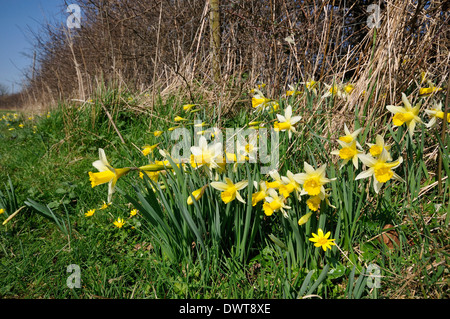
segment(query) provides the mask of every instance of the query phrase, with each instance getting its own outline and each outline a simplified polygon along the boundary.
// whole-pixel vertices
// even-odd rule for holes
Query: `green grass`
[[[404,156],[406,160],[397,173],[408,177],[406,185],[395,183],[384,185],[379,195],[375,195],[368,180],[353,181],[356,173],[350,164],[342,168],[328,150],[336,148],[335,135],[322,129],[326,127],[317,113],[329,118],[328,105],[318,110],[312,110],[312,100],[302,111],[308,119],[291,145],[284,134],[279,152],[286,155],[279,170],[282,176],[289,170],[300,173],[304,160],[317,167],[319,163],[328,163],[327,177],[338,177],[330,185],[333,210],[325,205],[302,228],[297,225],[298,219],[309,211],[304,202],[294,204],[287,219],[280,215],[264,216],[261,205],[254,208],[235,202],[225,205],[215,190],[208,187],[203,198],[192,206],[184,205],[188,194],[205,183],[204,176],[195,171],[185,174],[169,175],[163,180],[168,192],[156,185],[153,194],[148,179],[142,180],[131,174],[121,178],[111,206],[104,210],[98,210],[106,198],[106,184],[91,188],[87,172],[93,171],[92,162],[98,159],[98,148],[103,148],[114,168],[147,164],[139,150],[143,145],[161,142],[151,132],[174,126],[173,113],[183,114],[175,99],[158,100],[153,114],[136,111],[133,103],[140,98],[127,92],[101,88],[91,103],[80,106],[60,104],[47,116],[28,118],[30,114],[22,114],[8,126],[0,121],[0,204],[9,210],[0,218],[5,219],[20,207],[25,206],[6,225],[0,226],[0,298],[299,298],[312,295],[326,298],[448,298],[448,208],[449,181],[444,181],[444,194],[436,194],[436,186],[421,194],[431,179],[422,152],[430,138],[426,131],[416,132],[419,141],[410,145],[401,130],[390,130],[394,140],[393,157]],[[307,240],[318,227],[331,231],[339,246],[324,254]],[[386,224],[395,224],[401,246],[391,250],[375,238]],[[73,263],[81,266],[81,288],[68,289],[66,282],[68,277],[67,267]],[[382,288],[371,289],[366,271],[369,264],[380,266]],[[224,127],[241,127],[253,119],[244,111],[222,123]],[[235,181],[259,176],[252,166],[244,166],[229,174]],[[125,218],[127,226],[119,229],[112,224],[117,217]],[[98,209],[93,216],[85,217],[84,213],[93,208]],[[131,218],[129,212],[137,206],[141,212]],[[167,135],[162,135],[162,143],[169,147],[170,141]],[[374,129],[368,128],[364,136],[374,136]],[[245,199],[253,191],[245,189],[241,193]],[[269,114],[264,120],[274,121],[274,114]],[[112,122],[102,107],[107,107]],[[157,213],[162,216],[161,222],[156,221]]]

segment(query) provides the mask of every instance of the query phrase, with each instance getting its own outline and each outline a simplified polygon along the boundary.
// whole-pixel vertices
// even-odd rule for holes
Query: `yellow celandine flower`
[[[391,154],[390,156],[389,151],[391,147],[390,145],[386,145],[384,140],[383,136],[382,136],[378,134],[376,137],[376,144],[368,143],[366,144],[370,147],[369,151],[371,155],[371,156],[375,157],[375,158],[380,156],[384,148],[386,150],[388,154],[388,161],[391,161],[392,159]]]
[[[275,212],[280,211],[284,214],[282,215],[287,218],[288,216],[287,212],[284,210],[289,209],[292,207],[286,205],[284,196],[279,196],[275,190],[270,188],[267,192],[268,196],[265,199],[265,201],[263,205],[263,210],[266,216],[270,216]]]
[[[138,211],[137,209],[132,209],[130,212],[130,216],[134,216],[137,215]]]
[[[331,250],[331,246],[336,244],[334,243],[335,239],[327,239],[329,238],[331,233],[330,231],[328,232],[324,235],[323,231],[319,228],[317,232],[317,234],[313,233],[312,234],[313,237],[308,239],[316,244],[313,245],[316,247],[321,247],[325,252],[328,248],[329,249]]]
[[[118,228],[122,228],[125,223],[125,221],[121,218],[120,217],[115,221],[112,223]]]
[[[404,107],[397,106],[391,105],[386,106],[387,109],[394,114],[393,119],[393,124],[396,126],[401,126],[404,124],[406,124],[408,128],[409,134],[412,140],[416,123],[422,123],[422,121],[418,115],[421,105],[420,101],[416,106],[412,107],[411,104],[404,93],[402,91],[402,99]]]
[[[222,143],[213,143],[212,145],[208,145],[205,137],[201,136],[199,140],[199,146],[192,146],[190,149],[192,154],[191,157],[191,166],[195,168],[200,167],[204,165],[210,169],[215,168],[220,168],[219,163],[223,163],[222,147]]]
[[[100,148],[99,151],[99,159],[91,164],[100,172],[89,172],[89,175],[92,187],[106,183],[109,183],[108,188],[108,196],[107,203],[111,202],[112,196],[115,190],[115,186],[118,179],[126,174],[130,171],[130,168],[113,168],[109,163],[106,157],[104,150]]]
[[[85,214],[86,217],[94,216],[92,215],[95,213],[95,209],[90,209],[92,210],[88,210]]]
[[[311,165],[304,161],[304,167],[305,173],[299,173],[294,175],[294,179],[301,185],[304,185],[302,190],[301,195],[306,194],[313,196],[321,194],[325,195],[325,190],[324,185],[335,179],[328,179],[326,176],[326,164],[324,164],[316,170]]]
[[[297,122],[301,120],[302,116],[296,116],[292,117],[292,108],[290,104],[286,109],[285,112],[284,116],[280,114],[276,114],[276,115],[278,119],[279,120],[274,123],[274,127],[275,131],[286,131],[287,129],[289,138],[291,140],[292,132],[296,133],[296,130],[294,126]]]
[[[190,196],[188,197],[187,202],[188,205],[192,205],[193,203],[193,199],[195,199],[197,201],[202,197],[204,193],[206,188],[209,185],[204,185],[204,186],[192,192]]]
[[[443,120],[445,114],[442,110],[442,102],[435,103],[434,107],[433,108],[425,110],[426,114],[431,118],[429,122],[425,124],[427,128],[430,128],[434,126],[438,118]],[[448,112],[447,115],[447,122],[450,123],[450,112]]]
[[[101,207],[98,209],[102,210],[107,209],[111,204],[112,203],[107,203],[103,201],[103,203]]]
[[[298,224],[300,226],[307,223],[310,218],[312,214],[312,212],[310,212],[304,215],[299,219]]]
[[[386,162],[389,160],[390,156],[385,147],[382,152],[378,158],[373,158],[372,156],[365,154],[359,156],[360,159],[369,169],[360,173],[355,179],[356,180],[373,176],[373,184],[375,192],[378,193],[383,184],[393,178],[405,182],[402,178],[392,171],[396,168],[403,162],[403,158],[401,156],[396,162]]]
[[[212,182],[210,185],[214,188],[221,191],[221,199],[222,199],[224,203],[228,203],[232,201],[236,198],[242,203],[246,203],[239,193],[239,189],[240,190],[248,186],[248,181],[246,180],[239,182],[235,184],[232,181],[232,180],[227,177],[225,177],[225,183],[221,182]]]
[[[0,209],[0,214],[2,214],[6,212],[7,211],[3,208]]]
[[[340,158],[344,160],[341,166],[341,168],[345,165],[351,160],[356,170],[357,168],[358,170],[358,155],[362,153],[363,153],[363,151],[357,148],[357,142],[358,141],[354,140],[350,143],[346,143],[341,141],[342,140],[337,140],[341,147],[341,149],[332,151],[331,154],[335,155],[339,155]]]
[[[146,156],[151,153],[153,152],[153,150],[161,143],[156,143],[158,144],[150,145],[145,145],[142,150],[142,154],[145,156]]]
[[[296,192],[297,196],[299,196],[301,192],[301,188],[298,182],[295,180],[294,175],[291,171],[287,170],[286,176],[281,176],[281,181],[282,179],[283,184],[279,186],[279,193],[283,195],[286,198],[288,198],[292,192]]]

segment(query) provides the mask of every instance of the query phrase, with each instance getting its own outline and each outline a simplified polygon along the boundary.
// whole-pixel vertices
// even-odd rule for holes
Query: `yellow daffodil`
[[[307,194],[313,196],[321,194],[325,195],[325,190],[324,185],[329,182],[333,180],[326,178],[326,164],[324,164],[316,170],[311,165],[304,161],[304,167],[305,173],[299,173],[294,175],[294,179],[301,185],[303,185],[303,188],[301,194]]]
[[[283,182],[280,175],[276,170],[273,170],[269,172],[270,177],[274,180],[271,182],[266,181],[266,188],[268,189],[272,188],[275,189],[279,189],[279,188],[283,183]]]
[[[289,206],[285,205],[285,199],[283,195],[279,196],[275,190],[270,188],[267,192],[268,196],[265,199],[265,201],[263,205],[263,210],[265,214],[265,215],[270,216],[275,212],[280,211],[282,212],[284,217],[288,217],[288,213],[284,210],[292,208]]]
[[[285,112],[284,116],[280,114],[276,114],[276,115],[278,119],[279,120],[274,123],[274,127],[275,131],[286,131],[287,129],[289,138],[291,140],[292,132],[296,133],[296,130],[294,126],[297,122],[301,120],[302,116],[296,116],[292,117],[292,108],[290,104],[286,109]]]
[[[266,196],[267,198],[267,189],[266,182],[264,181],[260,181],[258,184],[255,180],[254,182],[254,185],[257,190],[257,192],[253,193],[252,196],[252,206],[256,206],[257,203],[265,199]]]
[[[95,209],[90,209],[92,210],[88,210],[85,214],[86,217],[94,216],[92,215],[95,213]]]
[[[144,177],[144,172],[152,181],[157,182],[158,182],[159,174],[162,172],[158,171],[140,171],[139,173],[139,177],[143,179]]]
[[[196,168],[200,167],[204,165],[209,168],[219,168],[219,163],[223,163],[222,147],[222,143],[213,143],[212,145],[208,145],[205,137],[201,136],[199,140],[199,146],[192,146],[190,149],[192,154],[191,157],[191,165]]]
[[[396,168],[403,162],[403,158],[401,156],[396,162],[387,162],[390,156],[384,147],[383,151],[378,158],[373,158],[372,156],[364,154],[359,156],[360,159],[369,169],[360,173],[355,179],[356,180],[373,176],[373,184],[375,192],[378,193],[383,184],[390,180],[392,178],[402,181],[404,180],[392,171]]]
[[[379,157],[384,149],[386,149],[388,156],[387,162],[392,160],[392,158],[389,152],[390,148],[390,145],[386,145],[384,140],[383,136],[382,136],[378,134],[376,137],[376,142],[375,144],[369,143],[366,144],[370,147],[369,151],[372,157],[373,156],[375,158]]]
[[[290,96],[299,95],[303,93],[301,91],[297,91],[294,86],[290,85],[288,85],[288,90],[286,92],[286,96]]]
[[[331,233],[327,232],[324,236],[323,230],[319,228],[317,232],[317,234],[313,233],[312,234],[313,238],[309,238],[310,241],[315,243],[314,246],[317,247],[321,247],[325,252],[328,248],[329,249],[331,250],[331,246],[336,244],[334,243],[335,239],[327,239],[329,238]]]
[[[260,90],[255,89],[255,93],[253,97],[252,98],[252,106],[257,112],[266,111],[271,109],[273,110],[277,110],[279,106],[277,102],[264,96]]]
[[[188,197],[187,202],[188,205],[192,205],[193,203],[193,199],[195,199],[197,201],[202,197],[204,193],[207,186],[207,185],[204,186],[192,192],[190,196]]]
[[[281,176],[281,179],[283,183],[279,187],[279,193],[283,195],[286,198],[288,198],[292,192],[296,192],[297,196],[299,196],[301,192],[301,188],[297,181],[295,180],[294,175],[291,171],[287,170],[286,176]]]
[[[309,92],[313,92],[316,96],[317,94],[317,82],[311,79],[311,80],[308,81],[304,83],[306,87]]]
[[[326,193],[321,193],[318,195],[312,196],[311,195],[307,201],[307,205],[310,210],[314,211],[318,211],[321,205],[321,203],[324,199],[326,203],[326,204],[331,207],[333,208],[337,208],[331,204],[329,200],[330,194]]]
[[[174,119],[175,122],[187,121],[188,120],[180,116],[176,116]]]
[[[423,123],[418,115],[421,105],[420,101],[416,106],[412,107],[411,104],[404,93],[402,91],[402,100],[404,107],[389,105],[387,107],[388,110],[394,114],[393,119],[393,124],[396,126],[401,126],[404,124],[406,124],[408,128],[409,134],[412,140],[416,123]]]
[[[325,83],[324,84],[326,87],[326,91],[322,98],[333,97],[338,96],[336,97],[343,98],[345,95],[340,86],[336,84],[330,85],[329,85]]]
[[[425,110],[426,114],[430,117],[430,121],[429,122],[425,124],[427,128],[430,128],[435,125],[436,122],[438,118],[443,120],[445,114],[442,110],[442,102],[438,102],[440,103],[435,103],[435,105],[430,109]],[[447,113],[447,122],[450,123],[450,111],[448,112]]]
[[[112,223],[118,228],[122,228],[125,223],[125,221],[121,218],[120,217],[115,221]]]
[[[214,188],[221,191],[221,199],[222,199],[224,203],[228,203],[232,201],[236,198],[242,203],[246,203],[239,193],[239,189],[240,190],[248,186],[248,181],[245,180],[234,184],[231,179],[225,177],[225,183],[221,182],[212,182],[210,185]]]
[[[356,170],[357,168],[358,170],[358,155],[362,153],[363,153],[363,151],[357,148],[357,142],[358,141],[354,140],[350,143],[346,143],[341,141],[342,140],[337,140],[341,147],[341,149],[332,151],[331,154],[335,155],[339,155],[339,156],[343,161],[341,168],[345,165],[351,160]]]
[[[106,157],[104,150],[100,148],[99,151],[99,159],[91,164],[100,172],[89,172],[89,175],[92,187],[105,183],[109,183],[108,188],[108,198],[107,202],[111,202],[112,195],[115,190],[115,185],[118,179],[129,172],[131,168],[113,168],[109,163]]]
[[[186,111],[190,111],[193,107],[197,105],[198,104],[187,104],[183,105],[183,110]]]
[[[354,84],[346,84],[345,86],[344,84],[343,90],[346,95],[349,95],[354,89]]]
[[[298,224],[300,226],[307,223],[309,220],[312,214],[312,212],[310,212],[304,215],[299,219]]]
[[[153,152],[153,150],[161,143],[156,143],[158,144],[150,145],[145,145],[142,150],[142,154],[145,156],[146,156],[151,153]]]
[[[442,89],[441,87],[437,87],[433,85],[429,87],[420,88],[419,91],[419,96],[428,96],[434,93],[441,91]]]
[[[158,131],[154,131],[153,134],[155,137],[158,137],[163,134],[163,131],[162,131],[156,130]]]
[[[353,132],[350,131],[345,123],[344,124],[344,129],[345,135],[339,137],[339,140],[348,144],[352,143],[357,137],[362,130],[362,128],[360,128],[356,130]],[[358,142],[357,146],[360,147],[361,147]]]

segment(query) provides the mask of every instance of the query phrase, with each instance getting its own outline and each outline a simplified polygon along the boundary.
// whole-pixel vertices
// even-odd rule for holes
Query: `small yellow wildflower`
[[[88,217],[92,216],[95,212],[95,209],[90,209],[92,210],[87,210],[89,211],[85,213],[85,216]]]
[[[116,221],[113,222],[114,225],[118,228],[122,228],[122,227],[125,223],[125,221],[123,219],[119,217]]]
[[[328,239],[331,233],[332,232],[328,232],[324,235],[323,231],[319,228],[317,232],[317,234],[313,233],[312,234],[313,238],[309,238],[309,240],[315,243],[314,246],[317,247],[321,247],[325,251],[328,249],[332,250],[331,249],[331,245],[337,245],[334,243],[335,239]]]
[[[132,209],[130,212],[130,216],[134,216],[137,215],[138,211],[137,209]]]
[[[103,202],[102,206],[98,209],[102,210],[106,209],[112,204],[110,203]]]
[[[0,214],[2,214],[6,212],[7,211],[3,208],[0,209]]]

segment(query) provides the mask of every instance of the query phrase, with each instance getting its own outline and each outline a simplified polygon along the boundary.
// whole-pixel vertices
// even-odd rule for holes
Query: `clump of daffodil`
[[[267,196],[263,205],[263,210],[266,216],[270,216],[275,212],[280,211],[282,212],[284,217],[288,217],[288,215],[286,211],[286,209],[290,209],[291,207],[286,205],[285,202],[286,200],[283,195],[279,196],[275,189],[269,189],[267,192]]]
[[[364,178],[373,177],[373,186],[376,193],[379,193],[380,188],[387,182],[393,178],[401,181],[405,181],[392,170],[396,168],[403,162],[403,158],[401,157],[396,161],[392,162],[388,162],[390,156],[385,147],[379,157],[375,158],[367,154],[359,155],[360,160],[369,168],[356,176],[355,181]]]
[[[239,183],[234,184],[232,180],[227,177],[225,177],[225,183],[223,182],[211,182],[211,186],[216,189],[220,191],[221,191],[221,198],[223,202],[227,204],[237,198],[240,202],[245,203],[246,203],[239,193],[239,190],[241,190],[246,187],[247,187],[248,183],[246,180],[238,182]]]
[[[393,124],[396,126],[401,126],[404,124],[406,124],[408,128],[409,134],[412,140],[416,123],[422,123],[422,121],[418,115],[421,105],[420,101],[416,106],[412,107],[412,106],[405,94],[402,91],[402,100],[404,107],[389,105],[386,108],[394,114],[393,119]]]
[[[153,152],[153,150],[161,143],[156,143],[158,144],[151,145],[147,145],[143,146],[142,150],[142,154],[145,156],[146,156],[151,153]]]
[[[332,151],[331,154],[335,155],[339,155],[339,156],[343,161],[341,168],[345,165],[350,161],[352,161],[353,165],[354,165],[355,169],[358,169],[358,155],[363,153],[362,149],[358,149],[357,146],[357,142],[358,141],[354,140],[350,143],[346,143],[340,140],[337,140],[341,147],[341,149]]]
[[[315,243],[314,246],[317,247],[321,247],[325,252],[328,248],[329,249],[331,250],[331,246],[336,244],[334,243],[335,239],[329,239],[331,232],[327,232],[324,236],[324,234],[323,230],[319,228],[317,232],[317,234],[313,233],[312,234],[313,238],[309,238],[310,241]]]
[[[296,130],[294,126],[297,122],[301,120],[302,116],[296,116],[292,117],[292,108],[290,104],[286,109],[285,112],[284,116],[280,114],[276,114],[276,115],[278,119],[279,120],[274,123],[274,127],[275,131],[288,131],[289,140],[290,138],[291,140],[292,133],[297,131]]]
[[[430,117],[430,121],[429,122],[425,124],[427,128],[431,128],[435,125],[438,118],[443,120],[445,114],[442,110],[442,102],[438,102],[440,103],[435,103],[433,107],[430,109],[425,110],[425,113]],[[447,115],[447,122],[450,123],[450,112],[448,112]]]
[[[119,217],[119,218],[112,223],[118,228],[122,228],[125,223],[125,221],[123,219]]]
[[[301,185],[303,185],[303,188],[301,194],[307,194],[313,196],[321,194],[325,195],[325,190],[324,185],[335,179],[330,179],[326,177],[326,164],[324,164],[317,169],[314,169],[311,165],[304,161],[304,167],[305,173],[299,173],[294,175],[294,179]]]
[[[109,163],[106,157],[104,150],[100,148],[99,151],[99,159],[91,164],[100,172],[89,172],[89,175],[92,187],[106,183],[108,183],[108,198],[107,202],[111,202],[112,196],[115,190],[115,186],[118,179],[126,174],[130,171],[130,168],[113,168]]]
[[[383,136],[377,134],[376,138],[376,142],[375,144],[371,143],[366,143],[370,147],[369,152],[370,153],[372,157],[376,158],[380,156],[383,150],[384,149],[385,149],[388,155],[388,161],[391,161],[392,159],[391,155],[390,155],[389,151],[391,147],[390,145],[386,145]]]
[[[189,196],[187,200],[187,204],[190,205],[194,204],[193,203],[193,199],[195,199],[197,201],[202,197],[204,193],[206,188],[209,185],[204,185],[204,186],[192,192]]]

